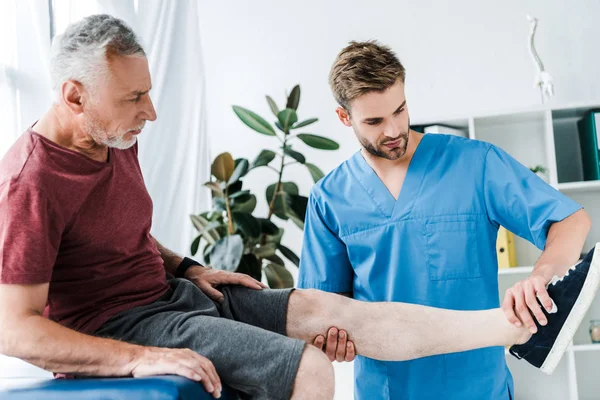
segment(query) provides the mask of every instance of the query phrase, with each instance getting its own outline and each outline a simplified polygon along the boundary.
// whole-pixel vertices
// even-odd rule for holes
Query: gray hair
[[[52,88],[58,98],[62,83],[68,80],[76,80],[93,92],[100,79],[108,77],[108,59],[113,56],[136,56],[145,57],[145,53],[135,33],[124,21],[105,14],[88,16],[80,21],[69,25],[62,35],[56,36],[52,44],[50,66]]]

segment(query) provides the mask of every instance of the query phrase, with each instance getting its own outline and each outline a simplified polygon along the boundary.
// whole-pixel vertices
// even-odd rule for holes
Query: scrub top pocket
[[[482,277],[478,245],[478,221],[474,217],[458,220],[432,220],[426,223],[426,243],[427,261],[430,279],[434,281],[478,278]]]

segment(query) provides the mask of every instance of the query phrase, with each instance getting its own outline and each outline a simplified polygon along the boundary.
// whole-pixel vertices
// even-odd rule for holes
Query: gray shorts
[[[169,281],[171,288],[164,296],[151,304],[125,311],[112,318],[96,332],[96,336],[107,337],[145,346],[176,348],[189,348],[208,358],[214,365],[223,383],[249,395],[254,399],[287,399],[291,397],[294,382],[303,350],[306,342],[286,337],[287,305],[292,289],[282,290],[266,289],[259,291],[237,286],[225,286],[220,288],[224,296],[224,303],[214,302],[192,283],[183,279],[173,279]]]

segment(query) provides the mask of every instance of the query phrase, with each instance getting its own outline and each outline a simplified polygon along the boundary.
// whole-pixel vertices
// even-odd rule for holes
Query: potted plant
[[[235,159],[227,152],[217,156],[211,165],[211,180],[203,184],[212,191],[212,209],[190,217],[199,234],[191,244],[191,253],[195,255],[202,245],[202,253],[205,263],[214,268],[245,273],[261,281],[263,272],[271,288],[293,287],[293,277],[285,267],[284,258],[299,266],[299,257],[282,243],[284,229],[274,223],[273,216],[280,220],[292,220],[299,228],[303,229],[308,198],[300,194],[298,186],[293,182],[283,180],[285,168],[293,164],[305,165],[315,184],[323,175],[322,171],[315,165],[306,161],[306,157],[292,146],[299,141],[313,148],[324,150],[336,150],[340,146],[331,139],[309,133],[297,133],[300,129],[317,122],[317,117],[298,122],[297,110],[300,99],[300,88],[297,84],[288,96],[285,108],[280,110],[272,97],[266,96],[269,107],[276,117],[275,128],[261,116],[240,106],[233,106],[233,111],[245,125],[257,132],[272,137],[278,141],[277,150],[263,149],[252,162],[244,158]],[[268,186],[265,195],[269,208],[267,217],[259,217],[254,215],[258,197],[243,187],[243,178],[250,172],[258,169],[277,173],[277,181]]]

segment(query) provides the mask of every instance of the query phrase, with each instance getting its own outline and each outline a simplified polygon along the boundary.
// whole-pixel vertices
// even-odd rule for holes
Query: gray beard
[[[95,121],[91,119],[87,121],[87,129],[89,134],[92,138],[97,144],[117,149],[124,150],[129,148],[133,146],[137,141],[137,136],[134,135],[130,140],[125,140],[125,136],[126,132],[121,135],[113,137],[108,137],[107,132]]]

